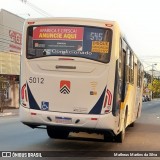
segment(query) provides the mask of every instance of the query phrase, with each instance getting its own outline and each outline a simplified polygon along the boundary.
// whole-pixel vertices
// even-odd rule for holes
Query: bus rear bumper
[[[33,128],[36,128],[40,126],[53,126],[57,128],[59,127],[68,129],[71,131],[80,132],[78,131],[91,132],[103,132],[107,130],[108,131],[112,131],[114,126],[110,120],[108,119],[112,116],[107,115],[103,115],[77,114],[68,113],[50,112],[46,111],[36,110],[25,108],[21,106],[20,109],[20,118],[21,122]]]

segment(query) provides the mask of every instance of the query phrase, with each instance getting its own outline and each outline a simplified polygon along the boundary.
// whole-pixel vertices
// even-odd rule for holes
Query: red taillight
[[[110,113],[111,110],[111,106],[107,106],[107,107],[104,112],[106,113]]]
[[[26,85],[25,83],[22,87],[21,92],[21,103],[25,108],[26,104],[26,103],[28,100],[26,86]]]
[[[112,96],[111,92],[107,89],[106,94],[104,101],[104,103],[103,107],[105,108],[104,112],[107,113],[109,113],[111,109],[112,100]]]
[[[25,91],[26,87],[26,85],[25,83],[22,87],[21,92],[21,98],[24,99],[26,94],[26,89]]]
[[[112,101],[112,96],[111,92],[107,89],[108,101],[108,105],[111,105]]]
[[[27,23],[30,25],[36,23],[33,21],[31,21]]]
[[[24,103],[21,104],[24,106],[26,106],[26,104]]]
[[[109,113],[111,111],[109,110],[105,110],[105,113]]]

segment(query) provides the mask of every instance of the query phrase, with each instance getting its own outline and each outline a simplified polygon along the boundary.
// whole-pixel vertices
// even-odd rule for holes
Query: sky
[[[157,70],[157,74],[160,73],[160,16],[159,18],[160,12],[160,0],[0,0],[0,8],[5,9],[24,18],[51,17],[73,17],[92,18],[109,20],[113,20],[118,22],[130,45],[134,51],[144,64],[145,70],[151,70],[153,64],[158,64],[154,66],[154,70]]]

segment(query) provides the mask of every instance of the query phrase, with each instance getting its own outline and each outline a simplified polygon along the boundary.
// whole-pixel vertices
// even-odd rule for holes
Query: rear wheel
[[[49,137],[52,138],[53,138],[57,139],[55,138],[60,139],[66,139],[68,137],[69,133],[69,131],[67,130],[58,129],[52,126],[47,126],[47,132]]]
[[[139,116],[140,109],[140,105],[139,103],[137,114],[137,119]]]
[[[111,134],[105,133],[104,134],[104,141],[107,142],[113,142],[113,136]]]
[[[133,122],[128,126],[130,127],[134,127],[135,123]]]

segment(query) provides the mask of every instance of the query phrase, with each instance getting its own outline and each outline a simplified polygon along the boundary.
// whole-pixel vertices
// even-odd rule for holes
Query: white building
[[[10,87],[8,90],[6,95],[8,99],[11,99],[10,106],[18,108],[19,106],[19,85],[20,65],[20,57],[22,38],[22,31],[23,27],[24,19],[20,17],[5,10],[1,9],[0,12],[0,76],[6,77],[11,83]]]

